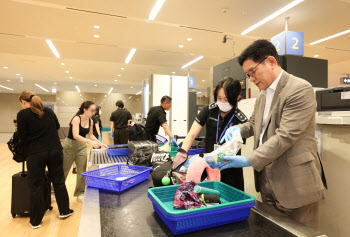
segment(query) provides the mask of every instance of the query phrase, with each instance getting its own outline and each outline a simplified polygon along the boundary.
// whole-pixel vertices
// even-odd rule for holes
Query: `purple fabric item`
[[[197,196],[193,191],[194,187],[198,184],[197,183],[192,181],[188,181],[181,184],[181,185],[177,190],[174,199],[173,207],[177,209],[183,209],[181,208],[188,209],[193,209],[198,208],[206,206],[205,205]]]

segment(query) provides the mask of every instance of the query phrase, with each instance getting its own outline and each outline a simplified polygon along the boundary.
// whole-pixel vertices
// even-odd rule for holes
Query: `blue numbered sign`
[[[278,55],[284,55],[285,53],[285,32],[281,32],[281,33],[271,38],[271,42],[273,43],[276,48]]]
[[[304,34],[303,32],[287,31],[286,36],[286,54],[297,55],[299,55],[303,56],[304,54]]]

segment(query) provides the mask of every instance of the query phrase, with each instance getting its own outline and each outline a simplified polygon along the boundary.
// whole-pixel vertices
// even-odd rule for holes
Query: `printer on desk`
[[[317,105],[316,124],[323,124],[346,125],[350,125],[350,86],[345,87],[337,87],[324,89],[320,89],[315,91],[316,95]]]

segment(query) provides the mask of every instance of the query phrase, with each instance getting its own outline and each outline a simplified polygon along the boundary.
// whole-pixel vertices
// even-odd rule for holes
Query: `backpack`
[[[134,126],[128,126],[127,129],[129,137],[129,141],[139,141],[150,140],[150,136],[148,132],[143,125],[139,124],[134,124]]]
[[[19,163],[23,162],[25,161],[24,152],[24,148],[23,143],[19,138],[18,132],[16,131],[11,138],[7,143],[9,150],[12,152],[13,156],[13,160],[14,160]]]
[[[178,172],[180,171],[174,171],[176,170],[182,166],[187,160],[188,156],[186,151],[180,148],[176,156],[173,161],[164,162],[164,163],[154,166],[151,175],[154,187],[164,186],[162,183],[162,179],[167,175],[170,179],[170,183],[171,185],[176,184],[182,184],[186,179],[186,173]]]

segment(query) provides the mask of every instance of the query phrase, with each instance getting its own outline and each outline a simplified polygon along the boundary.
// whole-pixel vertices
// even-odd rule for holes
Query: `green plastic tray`
[[[174,185],[162,187],[152,188],[148,190],[148,196],[152,199],[156,201],[165,212],[169,215],[176,216],[194,213],[210,210],[233,206],[254,202],[256,198],[235,188],[224,183],[217,181],[207,181],[205,182],[199,182],[198,185],[208,188],[219,190],[221,194],[220,197],[221,203],[220,205],[208,206],[200,208],[187,210],[183,209],[174,209],[173,206],[174,198],[176,191],[180,185]]]

